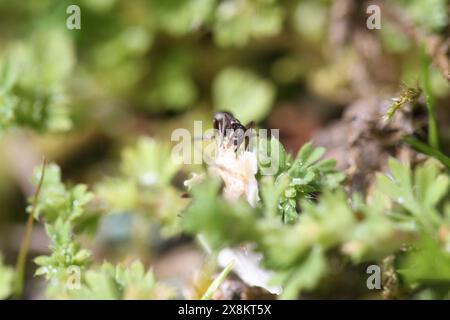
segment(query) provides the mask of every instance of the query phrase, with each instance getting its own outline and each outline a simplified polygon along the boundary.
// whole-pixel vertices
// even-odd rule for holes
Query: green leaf
[[[163,1],[155,0],[151,0],[151,6],[153,10],[153,16],[156,20],[155,22],[157,26],[170,33],[178,36],[197,30],[204,23],[208,20],[216,1],[217,0],[192,0],[188,1],[180,0],[167,0]]]
[[[247,44],[251,38],[274,36],[281,31],[283,19],[283,12],[280,6],[273,0],[228,0],[220,3],[216,9],[214,29],[214,39],[217,45],[223,47],[230,46],[241,47]]]
[[[124,175],[132,179],[141,187],[148,188],[154,186],[167,186],[181,165],[172,160],[170,146],[150,138],[144,137],[137,142],[136,146],[127,148],[122,153],[122,159],[121,170]]]
[[[405,209],[411,214],[416,217],[422,227],[431,232],[442,223],[442,219],[437,212],[436,206],[448,192],[449,186],[449,176],[441,173],[435,162],[429,161],[417,167],[414,174],[408,165],[402,164],[396,160],[390,159],[388,165],[391,173],[390,176],[378,175],[377,182],[379,190],[385,193],[392,201]]]
[[[124,299],[158,299],[158,296],[163,297],[167,299],[173,296],[173,290],[169,287],[163,285],[157,282],[153,273],[152,270],[146,271],[143,264],[139,261],[134,261],[127,269],[126,267],[123,273],[123,281],[119,281],[123,287]]]
[[[78,295],[81,298],[87,299],[106,300],[112,300],[119,299],[121,293],[119,288],[113,278],[108,274],[104,272],[100,272],[89,270],[86,272],[85,279],[86,285],[81,289]]]
[[[230,203],[218,197],[219,185],[218,181],[208,180],[196,186],[192,189],[193,202],[187,209],[183,216],[183,227],[185,231],[196,234],[202,233],[210,246],[214,249],[220,248],[225,245],[232,245],[248,239],[256,237],[254,226],[256,217],[255,213],[247,203],[242,202]]]
[[[450,253],[440,247],[436,241],[432,239],[427,235],[423,233],[421,242],[417,247],[411,250],[401,259],[398,271],[406,282],[411,284],[416,283],[450,283]]]
[[[296,158],[292,164],[287,164],[287,174],[292,177],[290,185],[293,189],[287,189],[291,191],[285,194],[280,199],[280,205],[281,213],[285,222],[290,223],[295,222],[298,214],[297,201],[304,199],[310,199],[316,195],[314,194],[328,189],[332,190],[338,188],[345,177],[344,173],[338,172],[335,168],[336,163],[333,159],[320,160],[325,152],[325,148],[316,148],[310,143],[306,143],[299,151]]]
[[[184,50],[172,50],[163,57],[161,61],[157,61],[152,79],[152,86],[149,91],[145,95],[145,102],[150,105],[146,108],[151,111],[160,110],[162,106],[164,110],[183,111],[191,107],[195,101],[198,94],[196,85],[192,77],[192,61],[191,52]]]
[[[328,270],[327,261],[320,247],[315,247],[308,256],[299,268],[295,269],[288,273],[284,280],[285,286],[283,292],[280,297],[280,299],[296,299],[301,291],[314,289]]]
[[[272,136],[269,140],[261,136],[257,138],[258,142],[258,164],[261,174],[266,175],[276,175],[280,172],[284,170],[286,166],[286,152],[283,146],[278,139]]]
[[[35,274],[45,276],[46,278],[58,283],[65,283],[70,275],[67,273],[68,267],[77,266],[83,269],[89,262],[90,254],[89,250],[81,249],[74,239],[73,231],[74,227],[74,222],[85,213],[86,207],[93,197],[92,193],[88,192],[85,185],[79,184],[72,187],[67,187],[61,180],[61,172],[59,167],[55,164],[51,163],[46,166],[44,179],[43,179],[40,191],[40,195],[37,199],[35,215],[37,219],[41,217],[44,223],[46,232],[51,241],[49,256],[40,256],[36,258],[34,262],[39,266]],[[37,168],[34,178],[34,183],[37,184],[41,176],[42,169]],[[31,204],[27,210],[31,211]]]
[[[59,218],[63,220],[72,221],[81,216],[87,205],[93,198],[93,194],[87,191],[87,185],[79,184],[71,188],[67,188],[61,180],[61,175],[60,168],[55,164],[52,163],[47,165],[45,177],[42,184],[41,193],[37,203],[35,214],[35,218],[38,218],[42,215],[45,221],[51,223],[55,221]],[[41,174],[41,169],[37,167],[32,181],[37,184]],[[31,204],[27,209],[31,211]]]
[[[25,43],[19,42],[12,44],[6,48],[0,58],[0,132],[15,126],[28,127],[38,131],[65,131],[71,128],[72,124],[68,112],[68,104],[65,83],[74,66],[75,53],[71,38],[64,32],[57,29],[49,29],[44,32],[37,32]]]
[[[266,215],[272,217],[276,217],[278,214],[278,209],[279,201],[280,197],[289,185],[291,180],[288,174],[280,174],[275,180],[273,176],[267,176],[262,179],[261,182],[260,192],[266,209],[265,210]],[[294,209],[295,212],[295,206]]]
[[[415,172],[415,189],[417,196],[418,200],[423,203],[427,207],[433,207],[437,205],[447,192],[449,188],[450,179],[448,175],[440,174],[440,171],[438,167],[434,165],[425,165],[417,168]]]
[[[1,254],[0,255],[0,300],[8,298],[12,293],[12,288],[14,277],[14,272],[13,268],[4,265],[3,262],[3,258]]]
[[[355,193],[354,197],[353,206],[361,217],[359,222],[348,235],[346,242],[342,245],[341,249],[343,253],[349,255],[354,262],[359,263],[363,261],[372,261],[377,259],[381,259],[387,255],[400,249],[406,243],[413,244],[417,237],[417,232],[416,228],[411,228],[407,225],[403,225],[394,221],[393,217],[386,213],[385,195],[378,190],[374,190],[371,195],[371,200],[370,204],[363,203],[360,195]]]
[[[64,297],[64,298],[90,300],[95,299],[100,300],[135,299],[169,299],[174,297],[174,292],[172,288],[161,283],[157,282],[152,271],[146,271],[143,264],[139,261],[135,261],[127,266],[120,264],[115,266],[108,263],[90,269],[83,273],[84,277],[80,288],[76,289],[72,289],[68,291],[61,287],[55,287],[53,293],[55,297],[59,298]]]
[[[422,1],[418,0],[408,1],[403,0],[402,3],[403,7],[408,14],[416,23],[430,32],[434,31],[438,31],[442,29],[448,22],[448,15],[446,14],[447,4],[446,0],[436,0]]]
[[[418,140],[411,137],[405,136],[407,137],[403,137],[403,140],[419,151],[434,158],[438,160],[443,164],[449,169],[450,169],[450,157],[447,156],[435,148],[432,147]]]
[[[213,96],[215,109],[219,111],[229,111],[244,124],[249,123],[252,121],[258,122],[265,118],[271,109],[275,94],[275,89],[272,83],[257,76],[250,71],[231,67],[221,71],[214,80],[213,87]]]

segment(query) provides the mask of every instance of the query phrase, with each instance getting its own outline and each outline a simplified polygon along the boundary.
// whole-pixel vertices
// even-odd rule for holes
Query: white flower
[[[229,201],[235,201],[244,196],[248,203],[254,208],[259,200],[259,191],[256,176],[258,169],[256,152],[243,150],[234,151],[234,146],[226,143],[218,147],[217,156],[212,166],[209,167],[210,174],[219,176],[224,182],[225,186],[223,192],[223,197]],[[263,257],[261,253],[255,252],[251,243],[237,248],[224,248],[219,252],[218,263],[223,267],[234,261],[233,271],[248,285],[261,287],[273,294],[280,294],[282,290],[280,286],[271,286],[268,284],[274,273],[259,266]]]
[[[232,261],[234,261],[234,265],[233,270],[241,279],[243,281],[250,286],[254,286],[261,287],[273,294],[279,294],[282,292],[282,288],[278,286],[269,285],[270,281],[273,276],[273,272],[262,268],[260,264],[263,257],[261,253],[254,252],[252,244],[237,248],[225,248],[220,251],[218,257],[218,263],[223,267],[227,266]]]
[[[223,191],[224,198],[230,201],[235,201],[244,195],[249,204],[254,208],[259,200],[257,180],[255,176],[258,169],[256,153],[251,151],[244,151],[236,152],[233,147],[219,147],[218,152],[213,165],[208,168],[211,174],[219,176],[224,181],[225,187]]]

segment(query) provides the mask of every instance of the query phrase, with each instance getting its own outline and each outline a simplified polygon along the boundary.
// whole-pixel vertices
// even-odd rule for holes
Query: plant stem
[[[450,169],[450,157],[447,156],[438,150],[418,140],[408,136],[407,137],[403,137],[403,140],[419,151],[435,158],[445,165],[446,167]]]
[[[424,92],[426,104],[428,111],[428,142],[434,149],[439,150],[439,136],[437,123],[435,115],[435,100],[432,90],[430,80],[430,70],[429,72],[430,61],[427,55],[425,50],[425,46],[423,46],[422,51],[422,85]]]
[[[204,294],[201,298],[201,300],[211,300],[212,296],[214,293],[219,287],[223,282],[229,273],[232,269],[234,265],[234,260],[232,260],[222,271],[217,278],[213,281]]]
[[[16,266],[16,271],[14,285],[14,296],[16,299],[22,297],[24,278],[26,263],[26,259],[29,247],[29,243],[32,230],[33,226],[34,218],[37,205],[37,202],[43,182],[45,173],[46,161],[44,157],[43,161],[41,174],[39,182],[34,194],[33,199],[31,211],[28,217],[26,227],[25,234],[22,242],[17,261]]]

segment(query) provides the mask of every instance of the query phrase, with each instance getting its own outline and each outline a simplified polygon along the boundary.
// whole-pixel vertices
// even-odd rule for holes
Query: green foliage
[[[272,177],[261,177],[262,204],[255,209],[243,202],[231,203],[217,197],[220,184],[208,180],[192,188],[193,201],[183,216],[183,227],[188,233],[201,234],[209,245],[215,250],[230,246],[254,243],[263,256],[262,265],[275,273],[272,283],[281,284],[284,290],[280,298],[294,298],[303,290],[314,290],[329,271],[327,254],[338,249],[342,255],[350,257],[353,264],[380,259],[390,254],[400,253],[400,248],[415,248],[406,258],[402,275],[425,284],[427,275],[437,270],[436,278],[443,279],[447,276],[445,264],[447,253],[433,238],[432,243],[436,252],[433,256],[442,256],[441,261],[430,260],[429,247],[415,246],[425,230],[437,234],[438,229],[448,225],[449,220],[439,213],[443,197],[448,194],[449,175],[441,173],[436,163],[429,161],[413,170],[393,160],[389,164],[390,172],[388,176],[379,174],[377,187],[372,193],[370,201],[366,202],[356,193],[351,202],[336,183],[336,178],[328,180],[320,175],[320,168],[334,170],[334,162],[317,162],[324,152],[307,144],[299,153],[297,159],[288,170],[289,174],[280,174],[276,180]],[[298,169],[306,170],[315,168],[313,179],[306,182],[322,180],[322,184],[315,185],[313,190],[322,194],[314,202],[304,196],[300,201],[301,213],[289,224],[282,223],[280,217],[283,208],[274,204],[293,177],[289,175]],[[399,205],[394,207],[387,197]],[[416,270],[413,265],[421,265]]]
[[[242,70],[233,67],[222,70],[217,76],[213,84],[213,89],[214,105],[216,110],[225,111],[229,111],[240,120],[244,124],[254,121],[260,121],[267,115],[271,108],[275,93],[273,85],[269,82],[260,78],[248,70]]]
[[[155,185],[163,186],[168,185],[180,166],[171,159],[171,151],[170,147],[150,138],[142,138],[137,142],[136,147],[128,148],[123,151],[121,168],[123,175],[129,177],[143,187]]]
[[[185,205],[185,201],[180,196],[176,189],[171,185],[171,181],[179,169],[181,164],[172,159],[170,146],[149,138],[141,138],[134,147],[127,148],[123,151],[120,168],[122,173],[117,177],[105,179],[96,185],[95,189],[98,196],[105,202],[108,212],[121,212],[130,211],[140,213],[152,217],[161,224],[166,235],[172,235],[179,232],[179,220],[178,215]]]
[[[443,250],[436,241],[424,234],[418,246],[412,250],[402,258],[399,267],[398,272],[402,275],[404,280],[409,284],[443,284],[447,285],[450,294],[450,254],[447,250]]]
[[[191,76],[192,62],[188,51],[173,51],[162,59],[162,60],[156,67],[153,82],[153,86],[146,97],[146,101],[150,104],[151,108],[161,108],[162,105],[166,110],[182,111],[188,109],[195,101],[197,97],[197,88]]]
[[[224,200],[217,198],[218,184],[207,182],[194,188],[193,193],[194,201],[185,214],[183,219],[185,230],[189,232],[202,233],[212,247],[216,249],[226,246],[230,246],[248,242],[255,242],[257,247],[264,255],[264,265],[277,271],[283,276],[278,279],[283,283],[288,283],[290,278],[296,271],[294,267],[303,259],[314,246],[320,246],[324,248],[332,247],[345,238],[354,221],[351,210],[347,206],[343,193],[325,194],[317,206],[304,202],[304,212],[300,217],[298,223],[292,226],[282,224],[278,218],[268,217],[262,218],[261,213],[254,210],[244,203],[236,203],[230,204]],[[298,282],[298,287],[302,286],[303,282]],[[313,261],[318,257],[314,256]],[[309,271],[309,267],[304,267]]]
[[[311,143],[306,143],[299,151],[296,158],[293,161],[284,156],[280,158],[288,160],[281,166],[285,171],[277,177],[275,184],[279,185],[285,175],[289,176],[290,181],[281,195],[279,204],[283,220],[288,223],[292,223],[297,219],[299,210],[298,205],[298,201],[304,199],[309,200],[313,200],[320,191],[328,189],[332,190],[338,187],[345,177],[343,173],[339,172],[335,169],[336,161],[331,159],[320,160],[325,152],[325,148],[314,148]]]
[[[51,240],[50,255],[38,256],[34,262],[39,266],[35,273],[37,275],[45,275],[46,280],[48,280],[47,295],[52,298],[77,299],[166,299],[174,296],[172,289],[156,282],[152,272],[144,270],[142,263],[136,262],[127,267],[120,265],[114,266],[105,262],[102,267],[91,266],[90,258],[91,254],[89,250],[81,248],[76,238],[75,230],[77,221],[87,212],[87,205],[93,199],[93,194],[87,191],[86,186],[80,184],[73,187],[67,187],[61,180],[60,168],[55,164],[48,164],[45,170],[45,176],[37,202],[36,213],[36,218],[42,218],[47,234]],[[133,150],[126,150],[125,155],[124,172],[130,174],[137,173],[134,169],[140,155],[145,156],[147,151],[153,151],[151,142],[147,141],[150,145],[141,144],[136,154]],[[36,171],[36,177],[42,171],[39,167]],[[150,168],[155,164],[149,164]]]
[[[403,33],[399,30],[397,26],[394,25],[388,21],[383,22],[383,27],[379,30],[381,38],[383,45],[386,49],[386,51],[391,52],[398,53],[405,52],[410,49],[412,44],[409,38]]]
[[[67,106],[81,102],[97,105],[99,97],[104,98],[105,89],[110,91],[110,99],[117,102],[129,101],[151,112],[187,110],[197,103],[201,92],[197,79],[205,72],[213,76],[222,74],[218,71],[223,67],[222,47],[247,47],[255,41],[280,34],[286,25],[285,20],[289,18],[303,39],[321,43],[327,24],[328,2],[298,1],[282,2],[278,0],[230,0],[226,1],[202,0],[138,1],[131,4],[125,0],[92,2],[84,1],[80,4],[83,11],[82,32],[69,33],[61,21],[65,20],[64,5],[69,3],[52,0],[38,5],[22,4],[14,10],[18,23],[31,34],[21,45],[28,52],[24,58],[15,50],[1,59],[4,93],[0,94],[0,125],[2,129],[14,126],[27,126],[41,131],[69,129],[72,121],[68,116]],[[432,30],[440,30],[447,22],[444,0],[434,0],[429,3],[419,1],[398,1],[420,25]],[[262,119],[268,112],[275,90],[271,84],[269,90],[261,92],[260,86],[251,86],[244,91],[253,98],[238,106],[227,104],[226,108],[245,110],[257,109],[255,118],[245,115],[245,121]],[[202,59],[203,46],[184,45],[185,37],[189,35],[197,39],[210,32],[214,42],[208,44],[207,51],[212,50],[218,58],[205,67],[185,60]],[[14,71],[17,62],[27,62],[27,75],[22,70]],[[165,42],[167,36],[181,42],[181,45]],[[231,65],[235,59],[233,55],[225,60],[226,65]],[[20,36],[22,30],[12,29],[12,34]],[[180,47],[183,55],[191,59],[180,59]],[[227,86],[233,87],[235,74]],[[8,5],[2,4],[6,12],[11,9]],[[47,88],[46,82],[52,82],[51,89]],[[45,81],[36,83],[36,77]],[[74,70],[75,59],[79,65]],[[162,46],[154,45],[161,40]],[[12,88],[10,79],[15,79]],[[53,84],[57,84],[59,89],[53,88]]]
[[[279,218],[263,217],[262,213],[251,208],[243,203],[230,203],[217,197],[218,183],[206,182],[193,188],[193,202],[184,215],[184,229],[191,233],[201,233],[212,248],[216,250],[228,246],[251,242],[256,244],[257,250],[263,253],[263,265],[276,272],[274,282],[284,285],[287,289],[282,298],[294,298],[300,289],[312,289],[327,270],[323,250],[332,248],[345,240],[355,221],[342,192],[324,194],[317,206],[304,202],[304,211],[295,225],[287,225],[280,222]]]
[[[270,139],[265,138],[260,135],[258,138],[258,155],[258,166],[261,171],[266,169],[268,170],[272,168],[276,172],[269,172],[272,174],[276,174],[280,173],[285,170],[287,165],[286,161],[288,157],[285,150],[283,146],[278,139],[274,137],[270,137]]]
[[[52,223],[59,219],[65,222],[72,222],[82,215],[85,206],[91,201],[93,194],[87,191],[87,186],[83,184],[79,184],[72,187],[67,187],[62,181],[60,168],[55,164],[48,164],[45,170],[45,177],[41,188],[42,194],[38,200],[35,213],[36,220],[42,216],[45,222]],[[33,183],[37,184],[40,178],[40,172],[38,168],[35,174]],[[31,211],[31,206],[27,209]]]
[[[450,178],[447,174],[441,173],[439,168],[434,162],[428,162],[416,169],[413,173],[409,166],[400,163],[394,159],[389,159],[390,176],[378,175],[377,179],[379,189],[396,204],[406,211],[400,215],[411,214],[415,221],[428,232],[433,232],[443,222],[442,217],[438,211],[438,205],[448,193]]]
[[[74,240],[70,222],[64,222],[59,218],[53,225],[49,224],[46,224],[46,231],[52,243],[50,247],[51,255],[47,256],[39,256],[34,261],[40,267],[36,270],[35,275],[45,275],[47,280],[58,281],[63,281],[69,276],[67,268],[75,266],[84,267],[88,264],[91,253],[85,249],[81,249],[79,245]]]
[[[377,175],[377,184],[367,202],[357,193],[350,201],[340,185],[343,175],[336,171],[334,161],[320,160],[325,150],[306,144],[294,159],[290,158],[276,139],[264,140],[267,153],[278,152],[283,154],[280,169],[276,176],[258,176],[262,201],[254,208],[242,199],[232,203],[220,197],[220,182],[209,178],[191,187],[193,201],[182,214],[182,230],[190,234],[201,234],[207,245],[216,251],[226,247],[234,247],[250,243],[262,254],[262,266],[274,272],[272,283],[283,286],[282,300],[296,298],[301,292],[316,290],[331,270],[329,255],[338,253],[343,263],[351,262],[355,264],[381,259],[391,253],[399,256],[398,272],[406,284],[435,292],[433,285],[438,282],[442,285],[449,277],[447,264],[450,238],[445,231],[450,229],[449,175],[432,159],[414,169],[393,159],[389,160],[389,173]],[[62,183],[59,168],[51,163],[47,168],[38,203],[37,216],[43,218],[47,232],[52,242],[50,255],[38,257],[35,262],[40,266],[35,274],[45,275],[49,282],[47,293],[49,297],[83,299],[123,299],[134,298],[145,299],[173,297],[173,291],[156,282],[151,272],[145,272],[142,264],[134,264],[128,268],[106,264],[101,267],[90,266],[89,251],[81,248],[75,238],[74,228],[77,219],[83,215],[92,196],[82,184],[68,188]],[[142,189],[155,192],[158,198],[166,194],[178,165],[169,166],[169,150],[149,139],[143,139],[134,147],[123,152],[122,175],[117,181],[129,181],[122,188],[135,188],[133,198],[139,204],[129,202],[131,211],[144,200],[151,201],[150,192],[140,193]],[[296,188],[294,198],[300,210],[295,219],[285,220],[283,204],[289,188]],[[75,266],[81,269],[81,287],[75,290],[68,287],[73,275],[67,272]],[[109,196],[110,201],[128,193],[119,189]],[[150,181],[141,177],[154,172],[160,173]],[[106,195],[111,190],[99,188],[99,196]],[[156,219],[164,225],[168,220],[156,214]],[[172,211],[178,213],[182,210],[180,206]],[[139,209],[148,208],[148,201]],[[165,208],[162,213],[172,212]],[[164,198],[163,203],[171,202]]]
[[[50,249],[51,254],[47,256],[40,256],[35,259],[35,263],[40,267],[36,270],[36,275],[44,275],[48,280],[52,279],[53,282],[64,281],[68,276],[67,271],[69,267],[74,266],[84,267],[89,263],[90,251],[81,248],[74,238],[73,232],[76,220],[84,214],[87,205],[93,197],[92,193],[88,192],[86,186],[81,184],[72,187],[68,187],[62,182],[60,168],[55,164],[48,164],[45,169],[45,174],[40,194],[37,200],[35,215],[36,219],[42,218],[45,226],[46,232],[51,241]],[[39,168],[36,170],[34,182],[38,183],[42,169]]]
[[[448,168],[450,169],[450,157],[449,157],[441,152],[437,149],[432,147],[425,143],[412,137],[408,136],[407,136],[402,139],[409,144],[414,148],[420,152],[427,155],[432,157],[438,160],[444,165]]]
[[[182,35],[189,32],[194,31],[210,19],[210,16],[217,0],[194,0],[190,1],[176,0],[161,1],[157,0],[151,0],[151,6],[154,11],[154,15],[156,19],[155,24],[161,29],[174,35]]]
[[[327,14],[326,7],[324,3],[320,1],[313,1],[309,0],[307,1],[299,1],[297,6],[292,16],[292,24],[296,32],[302,35],[302,37],[311,42],[316,43],[323,41],[324,37],[326,33],[327,21]]]
[[[430,61],[416,54],[413,40],[394,21],[383,20],[380,46],[365,70],[350,72],[355,63],[367,62],[353,46],[357,33],[351,28],[342,34],[340,25],[366,29],[364,21],[353,21],[357,14],[334,19],[339,8],[330,1],[294,0],[159,0],[137,1],[115,0],[80,0],[82,30],[67,30],[65,23],[68,0],[0,2],[0,81],[0,134],[14,128],[32,129],[31,141],[43,152],[56,149],[49,157],[62,159],[89,180],[108,159],[83,147],[99,138],[106,138],[112,149],[145,131],[157,135],[155,139],[143,138],[123,152],[118,174],[93,183],[93,193],[83,184],[63,184],[59,167],[54,164],[47,165],[45,179],[37,203],[35,218],[42,221],[51,242],[49,254],[36,258],[37,275],[45,276],[48,297],[83,299],[173,298],[173,291],[155,280],[153,273],[137,262],[130,265],[94,264],[89,248],[81,247],[85,230],[96,232],[96,222],[104,214],[115,213],[144,226],[146,237],[158,238],[153,245],[159,249],[159,231],[148,235],[147,225],[162,227],[164,237],[183,234],[202,235],[213,249],[250,244],[263,256],[262,265],[275,273],[273,283],[283,285],[282,298],[294,298],[306,291],[314,292],[340,273],[352,272],[351,264],[361,267],[390,255],[395,257],[394,269],[400,274],[400,288],[417,290],[417,297],[449,297],[450,200],[448,172],[432,161],[413,167],[390,160],[388,173],[378,175],[377,182],[365,195],[344,193],[344,174],[337,171],[334,160],[321,160],[325,149],[306,144],[295,157],[289,156],[277,138],[259,139],[257,181],[260,200],[254,208],[242,201],[231,203],[220,196],[220,183],[209,178],[197,186],[192,178],[192,200],[183,199],[179,187],[184,173],[180,165],[172,161],[169,145],[161,142],[170,128],[186,126],[186,120],[210,117],[211,109],[231,111],[244,125],[251,121],[277,123],[270,115],[273,106],[287,103],[290,110],[309,110],[324,103],[324,110],[348,104],[374,86],[377,93],[392,90],[396,79],[405,78],[414,81],[422,65],[422,84],[429,112],[429,145],[408,137],[404,139],[420,151],[436,158],[450,168],[450,159],[440,151],[434,109],[448,96],[448,83],[438,88],[429,69]],[[446,0],[397,0],[393,2],[418,34],[443,36],[449,24]],[[0,260],[0,298],[8,298],[14,272]],[[415,103],[421,94],[416,90],[404,90],[385,116],[389,118],[406,103]],[[72,266],[81,270],[80,289],[70,289],[73,279]],[[37,134],[71,130],[54,149],[55,136]],[[272,165],[277,169],[271,177],[262,173]],[[370,86],[357,82],[370,76]],[[306,114],[306,124],[317,122]],[[143,249],[145,262],[150,254]],[[379,68],[385,61],[390,68]]]
[[[219,58],[221,47],[242,47],[254,40],[277,35],[282,30],[284,13],[277,0],[234,0],[230,1],[200,0],[139,1],[131,3],[125,0],[83,1],[79,4],[82,10],[82,30],[68,31],[65,26],[67,1],[50,0],[34,5],[25,3],[13,8],[4,2],[0,4],[5,14],[1,27],[11,30],[2,39],[6,50],[0,57],[0,131],[13,127],[27,127],[40,132],[69,130],[80,117],[89,115],[90,111],[82,108],[67,108],[81,105],[101,106],[107,97],[112,102],[121,104],[125,101],[150,113],[160,113],[168,110],[178,112],[187,110],[198,102],[201,90],[198,81],[204,71],[203,65],[194,62],[202,53],[202,48],[190,45],[174,45],[170,39],[180,41],[189,35],[196,38],[210,32],[212,36],[206,50],[213,50]],[[253,76],[250,71],[238,76],[249,80],[239,100],[249,105],[248,110],[258,109],[257,119],[262,119],[269,112],[275,91],[272,85]],[[219,73],[222,63],[212,62],[211,77]],[[225,86],[233,86],[235,75],[229,81]],[[21,41],[10,41],[11,37],[19,38]],[[12,24],[8,24],[10,12]],[[232,108],[239,108],[232,102]],[[167,38],[170,44],[164,44]],[[162,46],[154,45],[158,41]]]
[[[417,238],[417,229],[407,221],[397,222],[394,218],[395,215],[386,203],[384,194],[377,188],[372,194],[370,202],[365,203],[359,194],[355,194],[353,198],[352,204],[355,215],[359,217],[358,222],[350,232],[346,241],[342,246],[342,252],[349,256],[353,262],[358,263],[363,261],[378,260],[396,251],[405,244],[414,244]]]
[[[288,272],[279,274],[278,278],[273,279],[278,282],[287,283],[279,299],[294,299],[298,296],[298,292],[304,290],[309,290],[314,289],[327,271],[328,265],[327,260],[320,247],[317,247],[312,249],[311,253],[305,258],[302,264],[299,268],[294,268]]]
[[[4,265],[3,261],[3,257],[0,253],[0,300],[8,298],[12,293],[12,289],[14,277],[14,272],[12,268],[5,265]]]
[[[221,47],[232,46],[241,47],[247,44],[251,38],[264,37],[273,36],[280,32],[283,20],[283,9],[273,0],[232,0],[221,2],[216,9],[214,27],[214,35],[216,43]]]
[[[192,194],[194,201],[183,215],[183,229],[188,232],[193,233],[203,233],[208,242],[213,248],[217,248],[228,245],[233,245],[248,239],[257,239],[258,235],[255,229],[255,224],[256,216],[250,206],[243,202],[239,202],[231,204],[223,199],[217,197],[219,186],[219,182],[214,180],[210,181],[209,180],[204,183],[197,185],[192,188]],[[237,229],[235,223],[239,220],[239,226]]]
[[[261,220],[258,226],[260,228],[262,247],[266,257],[265,265],[271,268],[291,268],[297,265],[311,251],[313,247],[319,246],[325,249],[333,248],[345,240],[355,223],[355,219],[351,210],[346,202],[345,194],[340,190],[333,192],[325,192],[317,205],[306,201],[302,201],[303,211],[296,224],[288,225],[280,223],[276,224],[269,220]]]
[[[437,31],[441,30],[448,22],[448,15],[446,14],[447,6],[448,4],[446,0],[436,0],[422,1],[418,0],[408,1],[403,0],[399,1],[402,6],[415,22],[428,31]]]
[[[54,292],[55,296],[59,298],[72,299],[93,299],[102,300],[133,299],[149,300],[150,299],[167,299],[174,298],[173,288],[157,283],[152,271],[145,271],[143,264],[139,261],[135,261],[128,266],[120,265],[114,266],[106,262],[102,266],[90,269],[85,272],[80,287],[67,291]]]
[[[292,185],[295,187],[296,191],[307,198],[307,195],[327,188],[332,189],[337,188],[344,178],[344,174],[335,170],[336,162],[334,159],[319,160],[325,153],[325,148],[314,148],[311,143],[307,143],[301,148],[292,164],[289,166],[288,173],[292,178]]]
[[[430,68],[431,62],[429,58],[426,53],[425,45],[423,45],[421,55],[421,60],[422,70],[421,79],[424,90],[425,99],[428,113],[428,141],[431,147],[439,150],[439,136],[435,110],[436,108],[436,100],[432,89],[430,76],[431,76]]]
[[[51,30],[44,33],[38,33],[26,43],[19,42],[11,45],[0,57],[0,132],[14,126],[21,126],[28,127],[41,131],[61,131],[70,129],[71,123],[68,115],[67,100],[64,83],[73,69],[74,61],[74,48],[63,32],[56,30]]]
[[[231,65],[246,63],[245,71],[225,77],[226,86],[233,93],[222,103],[222,95],[213,99],[216,108],[235,110],[243,114],[242,121],[260,120],[268,115],[277,87],[252,75],[254,71],[269,73],[273,65],[266,62],[271,52],[254,50],[253,45],[258,44],[265,49],[267,41],[274,41],[275,50],[283,55],[280,60],[287,61],[305,50],[304,40],[320,47],[330,26],[326,18],[330,10],[330,1],[230,0],[225,1],[209,0],[157,0],[129,2],[124,0],[80,1],[82,13],[82,30],[67,31],[65,25],[67,1],[49,0],[38,4],[24,3],[14,7],[2,1],[2,28],[9,31],[2,36],[5,51],[0,58],[0,131],[14,126],[31,128],[40,132],[69,130],[81,117],[91,115],[90,110],[78,106],[93,106],[101,108],[105,105],[128,105],[154,114],[167,111],[182,112],[204,102],[205,90],[210,90],[209,84],[214,78],[220,78]],[[418,25],[428,31],[441,31],[448,22],[445,0],[415,1],[396,0],[397,2]],[[292,27],[298,34],[292,40],[299,46],[285,46],[286,36],[293,37],[290,33]],[[338,83],[345,82],[339,68],[329,68],[337,71]],[[404,45],[398,51],[409,55],[408,46]],[[253,60],[261,61],[263,67],[255,67]],[[398,35],[385,37],[399,39],[403,34],[392,32]],[[253,83],[244,85],[240,92],[241,81]],[[247,50],[245,56],[237,48]],[[327,84],[331,75],[326,71]],[[297,63],[295,59],[292,65],[297,66],[304,62]],[[401,41],[390,41],[398,45]]]
[[[446,287],[446,292],[450,294],[450,271],[448,267],[450,256],[448,251],[450,240],[447,235],[450,223],[448,212],[450,177],[447,172],[443,173],[441,167],[433,160],[429,160],[412,171],[408,165],[403,165],[392,158],[389,163],[390,175],[386,176],[378,176],[378,188],[396,205],[394,218],[405,225],[409,223],[411,227],[417,230],[420,240],[417,245],[411,248],[401,257],[397,270],[406,282],[414,287],[432,285],[436,285],[441,290]]]

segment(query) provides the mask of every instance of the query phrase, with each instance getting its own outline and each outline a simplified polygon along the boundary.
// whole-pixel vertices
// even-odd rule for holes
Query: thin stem
[[[416,139],[406,136],[408,137],[403,137],[403,140],[419,151],[435,158],[445,165],[446,167],[450,169],[450,157],[447,156],[438,150]]]
[[[217,278],[213,281],[204,294],[201,298],[201,300],[211,300],[212,297],[215,291],[216,291],[226,278],[232,269],[234,265],[234,260],[232,260],[222,271]]]
[[[33,226],[34,218],[36,210],[38,199],[41,189],[45,174],[46,160],[44,157],[43,161],[41,174],[39,182],[34,194],[33,199],[31,211],[28,217],[26,227],[25,234],[22,242],[17,261],[16,268],[16,272],[14,286],[14,297],[18,298],[22,297],[24,278],[26,263],[26,259],[29,247],[30,238]]]
[[[432,90],[430,80],[430,72],[429,68],[430,64],[430,60],[426,54],[425,47],[422,47],[422,85],[424,92],[427,107],[428,111],[428,144],[439,151],[439,136],[437,123],[435,115],[435,99]]]

